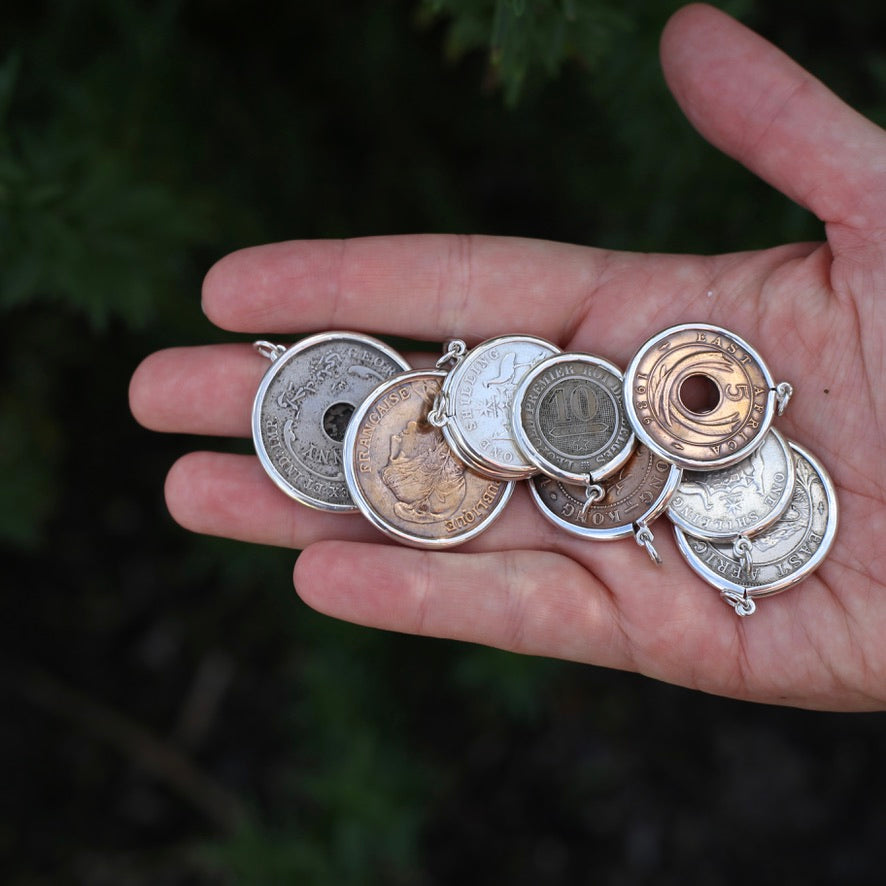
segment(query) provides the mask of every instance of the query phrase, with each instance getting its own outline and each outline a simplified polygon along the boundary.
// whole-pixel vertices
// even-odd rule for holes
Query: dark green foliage
[[[633,18],[622,3],[581,0],[485,0],[479,3],[468,0],[424,0],[423,7],[428,17],[445,17],[450,23],[447,36],[447,50],[456,58],[477,49],[488,51],[490,71],[495,82],[501,85],[508,105],[515,105],[528,82],[536,90],[559,73],[564,64],[573,61],[592,73],[609,53],[615,35],[632,31]]]
[[[157,347],[236,338],[211,328],[198,308],[202,274],[232,248],[286,238],[428,231],[471,231],[546,237],[627,249],[720,252],[821,236],[819,223],[703,143],[675,109],[657,67],[657,36],[677,2],[652,0],[404,0],[243,5],[229,0],[63,0],[4,8],[0,48],[0,535],[7,612],[0,629],[7,699],[0,725],[0,754],[8,765],[0,798],[0,875],[9,886],[185,884],[384,884],[652,882],[743,882],[766,872],[783,882],[876,882],[884,786],[882,717],[825,717],[714,701],[630,676],[340,625],[308,611],[290,591],[292,553],[188,536],[165,515],[162,476],[176,456],[196,446],[247,450],[246,443],[162,437],[136,428],[125,407],[128,377],[141,358]],[[761,30],[877,121],[886,121],[886,9],[871,0],[845,4],[721,2]]]

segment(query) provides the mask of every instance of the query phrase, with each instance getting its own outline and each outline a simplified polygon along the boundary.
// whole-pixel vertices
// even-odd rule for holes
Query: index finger
[[[599,288],[601,276],[615,263],[620,269],[633,272],[640,256],[530,239],[458,235],[411,235],[332,241],[294,241],[243,249],[222,259],[209,272],[204,283],[203,304],[207,316],[221,328],[252,332],[286,332],[338,328],[350,328],[435,341],[448,337],[487,337],[507,326],[563,342],[591,295]]]

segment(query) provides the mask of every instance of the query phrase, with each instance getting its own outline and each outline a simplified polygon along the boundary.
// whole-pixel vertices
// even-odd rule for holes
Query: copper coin
[[[731,465],[750,455],[761,442],[771,423],[775,411],[776,397],[771,374],[759,355],[741,338],[715,325],[688,324],[666,329],[645,343],[632,360],[625,375],[625,403],[629,418],[640,440],[661,455],[690,470],[713,470]],[[695,383],[711,391],[710,401],[699,405],[687,403],[687,392]]]
[[[513,482],[495,480],[476,473],[456,458],[439,429],[428,422],[427,416],[441,387],[446,372],[417,370],[398,375],[379,386],[355,412],[345,436],[345,475],[352,497],[360,510],[376,527],[397,540],[417,547],[444,548],[462,543],[482,532],[499,516],[513,491]]]
[[[682,470],[641,444],[619,472],[599,482],[605,493],[601,499],[585,507],[587,495],[585,487],[564,483],[548,477],[537,476],[530,481],[529,486],[532,497],[544,515],[555,524],[569,532],[583,537],[601,540],[625,538],[633,533],[635,525],[651,523],[663,512],[680,481]]]

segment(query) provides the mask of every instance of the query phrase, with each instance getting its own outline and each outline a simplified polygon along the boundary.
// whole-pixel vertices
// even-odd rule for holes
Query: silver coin
[[[381,382],[409,368],[403,357],[384,343],[366,335],[349,332],[327,332],[308,337],[276,356],[277,351],[271,351],[272,364],[261,381],[253,404],[252,429],[256,452],[265,470],[280,489],[303,504],[327,511],[349,512],[357,510],[348,490],[343,467],[343,442],[346,429],[353,412]]]
[[[792,498],[787,510],[778,521],[766,530],[750,539],[752,567],[748,574],[729,543],[696,538],[685,533],[676,525],[674,530],[678,546],[692,568],[733,603],[745,596],[752,598],[768,596],[786,590],[810,575],[822,562],[831,548],[837,532],[838,510],[834,485],[823,467],[807,450],[789,441],[795,460],[796,479]]]
[[[507,335],[488,340],[471,349],[448,374],[442,389],[444,421],[441,426],[445,439],[459,458],[476,471],[498,479],[524,479],[538,472],[536,466],[527,460],[517,445],[512,426],[513,401],[517,387],[529,371],[542,360],[559,352],[559,348],[546,340],[527,335]]]
[[[770,429],[759,448],[751,455],[732,466],[716,471],[686,471],[667,511],[669,518],[690,535],[711,539],[733,539],[739,536],[751,536],[763,530],[778,520],[791,502],[795,477],[794,458],[786,441],[776,430]]]
[[[630,457],[635,444],[635,437],[627,418],[623,397],[623,375],[615,365],[599,357],[577,353],[562,353],[545,359],[529,372],[517,390],[514,401],[513,426],[518,445],[528,460],[547,476],[575,484],[595,482],[618,470]]]
[[[588,506],[585,486],[568,484],[545,476],[535,476],[529,482],[530,493],[544,516],[559,527],[575,535],[596,540],[622,539],[634,534],[638,525],[649,525],[662,514],[680,481],[682,470],[640,444],[626,464],[616,473],[600,482],[605,495],[597,501]]]

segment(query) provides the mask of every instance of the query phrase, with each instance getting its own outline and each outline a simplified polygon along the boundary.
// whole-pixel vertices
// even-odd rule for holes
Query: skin
[[[568,536],[539,516],[522,487],[491,530],[454,552],[423,552],[388,543],[358,515],[325,514],[295,505],[267,479],[254,457],[192,452],[173,465],[165,485],[169,509],[178,523],[194,531],[302,549],[295,566],[294,587],[307,604],[332,616],[367,625],[641,672],[656,679],[740,699],[832,710],[881,710],[886,699],[886,560],[884,499],[886,402],[883,385],[886,328],[880,301],[886,288],[886,133],[851,109],[776,48],[711,6],[693,5],[679,10],[662,33],[661,54],[665,78],[684,112],[703,137],[822,219],[828,240],[711,257],[622,253],[543,241],[471,236],[418,236],[280,243],[239,251],[219,261],[206,276],[202,300],[209,319],[221,328],[284,337],[323,329],[350,329],[439,341],[458,336],[472,343],[510,331],[544,336],[566,349],[600,353],[623,367],[647,338],[666,326],[689,321],[721,324],[745,338],[764,356],[776,380],[792,380],[798,392],[776,427],[815,453],[837,484],[841,524],[832,552],[817,572],[794,590],[760,602],[756,616],[741,619],[684,563],[663,523],[654,527],[663,565],[657,568],[631,541],[593,544]],[[149,356],[132,377],[130,406],[140,422],[157,431],[248,436],[251,401],[268,362],[244,345],[171,349]],[[434,359],[411,355],[417,366]]]

